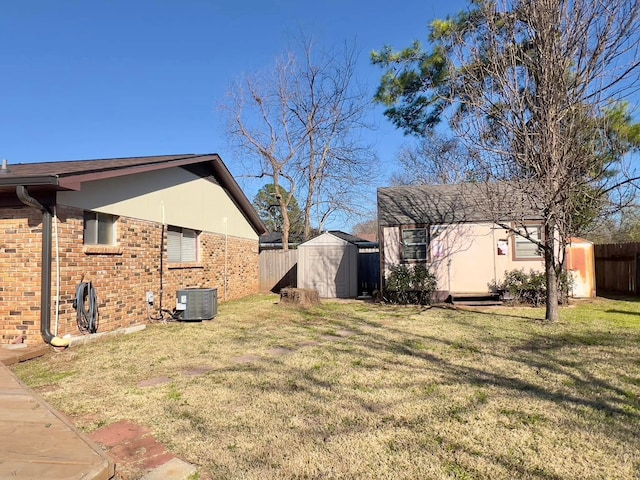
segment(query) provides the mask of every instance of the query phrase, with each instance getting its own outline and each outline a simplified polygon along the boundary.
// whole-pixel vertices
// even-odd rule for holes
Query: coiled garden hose
[[[77,322],[79,330],[83,333],[96,333],[98,329],[98,304],[96,291],[91,282],[81,282],[76,289],[76,296],[73,303],[73,307],[77,310]]]

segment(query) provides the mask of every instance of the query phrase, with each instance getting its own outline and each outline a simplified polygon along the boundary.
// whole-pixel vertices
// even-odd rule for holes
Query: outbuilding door
[[[344,258],[344,249],[340,247],[334,248],[326,247],[322,249],[309,249],[308,254],[308,259],[311,267],[308,271],[310,284],[312,288],[318,291],[320,297],[331,298],[343,298],[348,296],[348,275],[346,263],[346,258]]]
[[[358,267],[357,263],[358,251],[357,247],[353,244],[337,237],[326,231],[325,233],[303,244],[298,247],[298,287],[318,290],[319,297],[330,298],[347,298],[357,296],[357,283]]]

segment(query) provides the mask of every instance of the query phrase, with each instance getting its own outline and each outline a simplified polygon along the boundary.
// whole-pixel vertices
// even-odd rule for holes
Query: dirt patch
[[[294,350],[289,349],[282,347],[278,347],[267,350],[267,354],[278,356],[289,354],[294,352]]]
[[[212,368],[202,367],[198,367],[182,371],[184,375],[191,376],[200,376],[208,373],[214,370]]]
[[[233,361],[236,363],[241,364],[257,362],[262,357],[255,355],[248,354],[233,358]]]
[[[139,387],[144,388],[171,383],[172,379],[168,377],[157,377],[139,382],[138,385]]]
[[[350,337],[356,335],[357,333],[353,331],[349,330],[339,330],[336,332],[338,336],[343,337]]]
[[[334,341],[343,340],[344,337],[343,337],[336,335],[322,335],[319,337],[321,340],[330,341]]]

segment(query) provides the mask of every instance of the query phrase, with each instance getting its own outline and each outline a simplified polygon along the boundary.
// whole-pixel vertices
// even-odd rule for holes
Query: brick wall
[[[36,209],[26,208],[0,208],[0,343],[8,343],[26,337],[39,336],[40,295],[41,215]]]
[[[79,208],[57,207],[57,222],[61,279],[58,336],[79,334],[73,302],[77,285],[83,280],[93,282],[97,292],[99,305],[99,331],[103,332],[147,322],[146,291],[153,292],[158,307],[160,292],[160,265],[162,225],[151,222],[122,217],[117,222],[117,247],[84,247],[83,242],[83,212]],[[9,343],[22,336],[28,344],[42,342],[39,332],[41,232],[41,214],[34,208],[0,209],[0,276],[0,343]],[[217,288],[219,301],[235,299],[258,291],[258,241],[229,237],[226,242],[228,252],[225,256],[225,237],[204,232],[200,236],[200,261],[196,264],[168,264],[166,254],[166,231],[163,259],[164,308],[174,308],[176,290],[190,287]],[[56,258],[54,237],[52,269],[52,299],[51,330],[55,333]],[[227,266],[227,290],[225,294],[225,257]]]

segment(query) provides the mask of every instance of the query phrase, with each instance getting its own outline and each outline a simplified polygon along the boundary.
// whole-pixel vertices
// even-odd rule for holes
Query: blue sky
[[[455,13],[467,4],[463,0],[439,1],[322,0],[313,2],[301,0],[0,0],[0,157],[15,163],[187,153],[219,153],[252,200],[256,187],[240,178],[243,172],[227,140],[219,108],[231,82],[244,74],[268,67],[285,50],[291,38],[301,32],[328,48],[344,41],[355,41],[360,52],[359,78],[373,95],[382,71],[369,63],[369,52],[388,44],[400,49],[416,39],[424,39],[431,20]],[[383,116],[381,107],[375,121],[379,128],[369,134],[387,174],[393,170],[394,156],[405,139]],[[329,227],[348,229],[348,225],[333,224]],[[380,186],[386,185],[389,178],[382,176]],[[372,190],[372,206],[376,195]]]

